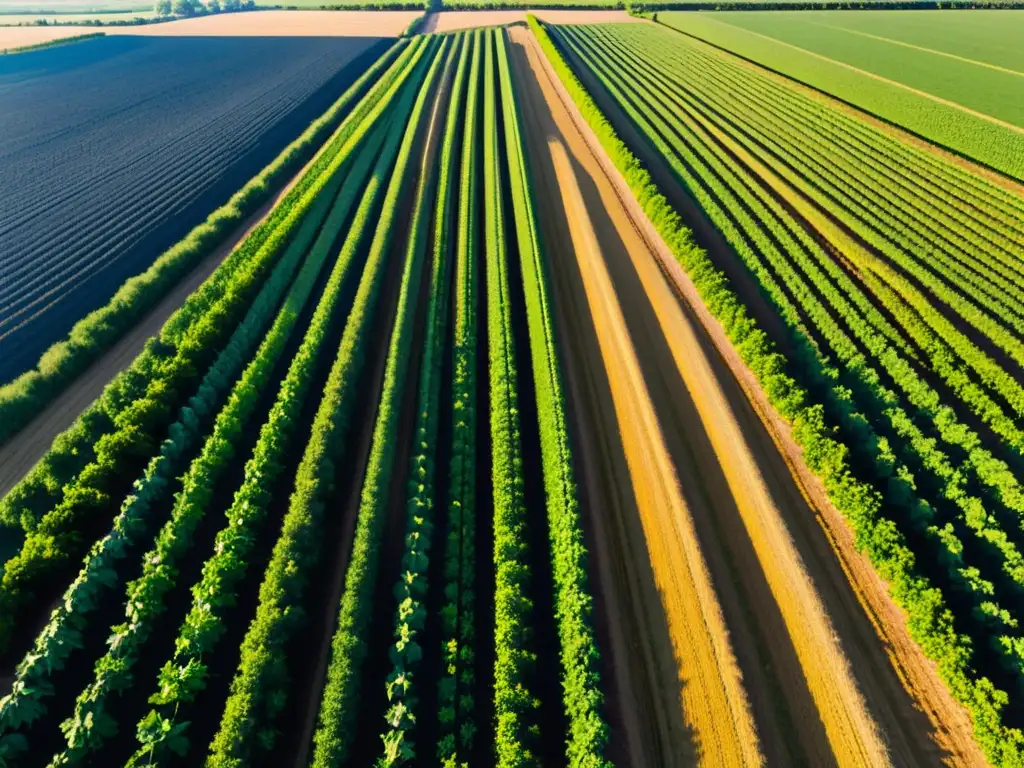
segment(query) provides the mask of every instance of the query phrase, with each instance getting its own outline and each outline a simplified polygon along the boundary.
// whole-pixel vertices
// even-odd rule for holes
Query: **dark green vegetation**
[[[144,765],[276,766],[295,759],[323,766],[416,763],[437,756],[447,764],[537,765],[569,756],[576,765],[601,766],[607,740],[578,507],[543,251],[537,230],[504,31],[491,30],[399,41],[339,100],[337,119],[320,155],[270,216],[250,235],[2,503],[3,515],[26,529],[27,539],[0,581],[0,648],[16,665],[12,692],[0,701],[0,765]],[[538,647],[535,628],[541,620],[557,628],[558,647]],[[563,721],[541,722],[538,698],[544,695],[566,713]],[[561,683],[537,679],[539,666],[560,671]]]
[[[835,96],[884,119],[1014,177],[1024,180],[1024,60],[1019,42],[1024,36],[1024,14],[1009,10],[980,13],[938,11],[892,12],[823,12],[722,14],[659,13],[658,21],[730,51]]]
[[[952,691],[973,715],[978,741],[995,765],[1019,765],[1024,742],[1019,696],[1024,660],[1018,616],[1023,595],[1024,493],[1019,482],[1024,437],[1017,425],[1024,409],[1021,287],[1024,283],[1024,201],[940,159],[911,147],[715,49],[652,26],[624,25],[542,28],[533,23],[543,47],[618,167],[781,414],[791,423],[805,456],[908,617],[910,630]],[[732,250],[710,254],[697,247],[660,190],[695,201]],[[657,164],[658,186],[636,156]],[[781,329],[771,337],[758,326]]]

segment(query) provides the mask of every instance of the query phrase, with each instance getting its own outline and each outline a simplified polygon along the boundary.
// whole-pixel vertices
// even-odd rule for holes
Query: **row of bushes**
[[[423,358],[421,363],[412,456],[410,460],[406,509],[406,528],[400,578],[393,590],[396,598],[395,641],[388,654],[393,668],[385,683],[389,705],[385,718],[387,726],[383,735],[382,766],[400,765],[417,757],[410,735],[416,724],[422,693],[415,689],[416,678],[424,653],[419,637],[425,628],[427,616],[428,567],[435,529],[437,453],[440,402],[448,315],[450,270],[448,265],[454,191],[453,176],[456,170],[456,152],[470,47],[469,33],[458,33],[453,51],[460,51],[448,106],[439,164],[436,204],[433,223],[432,264]]]
[[[416,84],[418,91],[384,203],[379,232],[370,254],[376,271],[368,270],[367,301],[374,301],[380,291],[395,218],[412,178],[418,178],[394,323],[391,331],[384,376],[369,455],[363,479],[351,554],[349,559],[314,740],[313,767],[326,768],[344,764],[355,735],[355,724],[361,708],[362,671],[372,643],[370,635],[383,535],[389,509],[399,427],[412,348],[428,233],[436,172],[430,136],[422,149],[429,115],[429,102],[443,67],[451,64],[454,48],[447,37],[438,46],[435,38],[430,43],[432,61],[424,79]],[[409,165],[422,150],[422,163],[416,171]]]
[[[808,403],[808,392],[786,373],[786,360],[754,322],[724,276],[693,241],[692,234],[654,184],[649,174],[613,129],[564,59],[545,29],[531,16],[528,20],[552,66],[616,167],[622,173],[652,223],[694,282],[707,307],[719,319],[743,359],[758,378],[771,403],[790,424],[809,468],[821,479],[830,498],[851,525],[858,547],[865,551],[881,577],[887,581],[892,598],[907,612],[909,630],[928,657],[934,660],[954,696],[972,713],[977,739],[991,762],[1001,765],[1021,764],[1024,734],[1005,725],[1001,716],[1009,697],[974,671],[971,639],[959,633],[943,596],[922,574],[914,554],[894,523],[884,516],[885,503],[879,490],[857,479],[850,464],[848,448],[833,437],[834,429],[826,424],[822,405]]]
[[[355,390],[361,380],[388,248],[394,229],[392,216],[394,182],[408,152],[408,139],[403,140],[404,126],[434,46],[424,41],[415,41],[415,52],[387,92],[375,106],[373,120],[388,126],[387,138],[365,187],[340,259],[346,263],[363,251],[368,237],[372,236],[370,248],[341,339],[297,474],[295,488],[260,588],[257,611],[242,643],[240,660],[206,764],[210,766],[243,766],[252,764],[257,755],[271,750],[275,739],[274,722],[286,704],[288,689],[288,649],[305,616],[302,607],[311,575],[321,553],[324,509],[346,450],[345,440],[356,400]],[[384,199],[381,213],[381,200],[389,175],[393,180]]]
[[[490,398],[490,428],[492,455],[493,553],[495,572],[494,614],[494,692],[496,765],[502,768],[537,764],[536,743],[538,698],[534,695],[536,658],[532,593],[534,582],[530,561],[518,395],[518,379],[512,321],[512,303],[504,213],[494,37],[505,34],[500,28],[486,31],[483,115],[484,238]]]
[[[476,489],[477,379],[477,258],[480,226],[478,205],[480,124],[479,114],[483,30],[475,30],[468,44],[472,57],[469,73],[461,151],[454,291],[455,295],[451,387],[452,412],[444,559],[443,563],[444,603],[440,610],[442,641],[439,647],[442,665],[437,692],[438,721],[437,758],[441,765],[464,766],[468,761],[476,731],[474,698],[475,688],[475,562]]]
[[[37,367],[0,388],[0,445],[19,431],[69,384],[143,318],[167,292],[223,243],[225,237],[268,200],[281,183],[295,173],[338,126],[353,104],[406,43],[398,41],[382,56],[382,44],[365,53],[366,60],[378,59],[346,92],[338,101],[280,153],[273,161],[178,243],[158,257],[148,269],[125,282],[108,303],[76,323],[66,340],[56,343],[43,354]],[[228,258],[217,271],[229,274],[252,254]],[[178,312],[178,325],[193,313],[184,308]],[[176,337],[165,328],[161,338],[170,342]],[[293,189],[287,199],[296,200],[301,190]]]
[[[327,235],[321,235],[314,246],[314,263],[306,265],[285,299],[285,313],[280,314],[215,422],[213,431],[183,480],[170,519],[156,539],[156,548],[143,558],[143,575],[129,586],[127,623],[117,629],[119,639],[96,665],[95,679],[78,699],[74,715],[64,726],[69,742],[63,758],[75,763],[101,744],[109,727],[116,728],[105,712],[106,695],[131,685],[130,671],[157,615],[163,612],[163,597],[175,585],[176,563],[187,547],[210,499],[214,484],[228,464],[244,426],[298,316],[287,310],[304,301],[328,253]],[[25,661],[19,667],[14,693],[0,704],[0,734],[29,724],[46,712],[39,702],[53,691],[47,680],[54,671],[64,668],[88,621],[88,615],[119,582],[115,566],[148,529],[146,517],[153,502],[166,497],[183,459],[201,435],[203,420],[218,409],[226,390],[250,357],[247,351],[262,337],[262,324],[243,321],[187,406],[141,480],[136,483],[135,494],[127,499],[111,533],[97,545]],[[346,175],[351,180],[367,174],[369,159],[360,154],[351,162],[357,144],[347,143],[352,132],[339,130],[325,156],[333,158],[342,153],[342,163],[318,169],[332,177],[250,310],[253,317],[272,317],[293,276],[295,264],[305,255]],[[336,230],[347,214],[333,211],[326,226]],[[377,146],[371,143],[364,148],[372,154]]]
[[[0,55],[8,54],[23,53],[31,51],[39,50],[101,37],[106,33],[99,32],[97,33],[89,33],[61,38],[29,45],[11,48],[7,48],[0,50]],[[4,432],[8,429],[4,426],[0,426],[0,443],[4,440]],[[0,396],[2,396],[4,390],[0,389]]]
[[[307,396],[317,394],[310,390],[321,357],[331,352],[323,347],[332,327],[343,320],[345,309],[341,299],[350,293],[349,287],[359,269],[358,246],[368,235],[366,219],[357,217],[340,255],[336,257],[322,296],[260,433],[254,452],[246,464],[242,483],[225,513],[227,524],[215,537],[214,552],[204,564],[201,581],[192,588],[194,602],[178,633],[174,656],[159,672],[158,692],[149,699],[156,706],[140,720],[137,731],[141,744],[130,765],[143,765],[169,758],[169,753],[188,746],[188,737],[177,724],[190,719],[187,706],[203,692],[210,672],[202,657],[213,653],[227,625],[226,611],[237,603],[237,590],[246,575],[250,557],[269,509],[273,491],[295,439],[295,429]],[[376,124],[364,125],[363,141],[354,151],[355,162],[322,228],[299,280],[314,282],[327,259],[334,255],[333,247],[379,152],[384,163],[394,156],[394,144],[382,146],[385,131]],[[286,303],[284,320],[295,323],[302,310],[302,302]],[[326,189],[323,198],[328,202],[333,197]]]
[[[539,429],[554,584],[553,603],[559,635],[564,709],[569,723],[567,754],[569,765],[591,768],[610,768],[611,763],[603,757],[609,740],[609,728],[600,711],[604,700],[598,668],[599,656],[593,623],[593,600],[588,586],[587,555],[575,480],[548,278],[532,198],[532,184],[520,127],[522,120],[510,70],[504,34],[498,38],[498,58],[506,147],[527,320]]]

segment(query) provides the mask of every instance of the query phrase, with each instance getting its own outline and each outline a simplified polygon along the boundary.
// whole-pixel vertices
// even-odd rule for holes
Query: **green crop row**
[[[104,740],[117,725],[106,718],[104,708],[107,695],[131,685],[130,673],[137,651],[163,607],[163,597],[174,585],[176,560],[183,554],[212,494],[212,484],[230,460],[244,424],[257,401],[292,326],[323,265],[338,229],[345,221],[354,196],[369,169],[369,159],[379,146],[381,136],[347,128],[337,134],[340,144],[332,148],[331,177],[254,304],[250,316],[272,318],[299,259],[316,234],[321,231],[270,332],[213,425],[213,434],[185,477],[168,524],[157,538],[156,549],[143,558],[143,576],[128,586],[127,623],[114,631],[118,640],[96,666],[96,678],[79,699],[75,716],[64,725],[69,748],[54,761],[61,765],[77,761]],[[5,730],[27,725],[43,714],[41,699],[53,692],[47,681],[51,673],[66,666],[70,653],[78,648],[88,615],[119,582],[115,564],[128,555],[130,546],[141,542],[151,504],[167,494],[177,463],[187,456],[189,447],[201,433],[199,416],[216,411],[222,396],[217,392],[229,386],[248,357],[246,350],[261,335],[264,324],[251,319],[243,322],[172,430],[171,435],[125,504],[112,533],[98,544],[34,647],[19,667],[14,692],[0,704],[0,723]],[[393,73],[381,80],[366,99],[378,102]]]
[[[498,36],[498,57],[506,151],[523,285],[537,408],[554,580],[553,608],[558,625],[563,678],[563,700],[569,723],[567,754],[569,765],[590,768],[605,768],[612,765],[604,756],[610,732],[600,710],[604,701],[598,669],[599,657],[592,620],[592,598],[588,589],[587,558],[573,468],[565,401],[558,358],[549,285],[531,194],[532,184],[520,127],[521,116],[510,72],[504,33]]]
[[[198,458],[190,466],[168,522],[157,537],[155,549],[143,557],[142,577],[127,586],[126,623],[113,632],[119,639],[96,665],[95,679],[78,699],[74,715],[63,727],[69,743],[57,764],[76,763],[118,729],[105,710],[108,693],[122,690],[131,683],[131,672],[139,647],[149,635],[153,620],[162,612],[162,599],[177,575],[176,564],[185,549],[213,493],[213,485],[230,463],[246,422],[267,385],[326,258],[326,248],[311,251],[257,353],[235,385],[224,409],[220,412]],[[51,650],[53,637],[70,625],[79,638],[87,622],[87,612],[60,610],[34,651],[42,655],[19,669],[19,678],[38,706],[39,694],[49,690],[44,684],[54,670],[63,668],[68,662],[66,654],[74,646]],[[150,487],[151,480],[144,480],[132,507],[167,490],[167,479]],[[182,435],[198,423],[189,410],[179,428]],[[253,308],[270,314],[278,301],[257,301]],[[230,381],[233,376],[215,366],[210,373]],[[95,608],[98,590],[89,590],[90,606]],[[288,271],[276,272],[277,282],[287,282]],[[7,720],[7,707],[15,702],[5,702],[0,718]],[[118,582],[115,577],[106,582],[109,591]],[[32,722],[12,715],[20,726]],[[23,708],[30,702],[22,697],[16,704]],[[181,453],[183,439],[172,440]],[[343,173],[332,185],[337,193]],[[194,407],[209,408],[205,402],[195,401]],[[69,599],[73,607],[79,599]]]
[[[504,211],[494,55],[494,36],[503,34],[500,29],[486,35],[483,117],[484,155],[483,160],[485,245],[490,399],[490,429],[492,448],[492,483],[495,581],[494,610],[495,661],[494,666],[495,746],[499,768],[537,764],[533,749],[538,727],[536,711],[539,703],[532,691],[536,655],[533,636],[534,606],[530,597],[532,577],[527,542],[527,514],[525,498],[518,398],[518,381],[512,323],[511,295]]]
[[[375,319],[393,234],[396,201],[403,192],[408,161],[420,117],[422,99],[416,99],[427,75],[427,65],[436,53],[436,45],[424,39],[409,66],[410,75],[403,91],[389,112],[393,128],[386,153],[382,154],[366,188],[351,231],[374,232],[366,262],[313,426],[312,435],[299,466],[295,488],[259,592],[258,609],[241,645],[241,658],[233,680],[218,731],[210,745],[209,766],[243,766],[272,748],[275,738],[274,723],[286,704],[288,683],[287,649],[304,616],[300,607],[312,570],[319,558],[318,533],[336,465],[344,455],[344,439],[353,415],[355,392],[366,360],[366,346]],[[377,215],[377,201],[384,190],[384,199]],[[352,254],[359,251],[359,243],[352,243]]]
[[[573,72],[544,28],[531,18],[531,25],[552,65],[654,224],[696,285],[706,305],[721,322],[739,352],[757,376],[774,407],[792,425],[808,466],[821,478],[832,501],[851,525],[859,547],[865,550],[878,572],[889,584],[891,595],[907,612],[910,631],[927,655],[938,663],[940,672],[955,696],[972,712],[979,742],[994,763],[1017,764],[1024,739],[1019,731],[1005,726],[1001,714],[1009,698],[975,671],[971,639],[957,630],[941,591],[929,582],[900,529],[885,516],[886,502],[872,484],[859,480],[849,458],[849,448],[836,440],[831,427],[827,426],[822,405],[811,405],[808,392],[786,373],[786,363],[765,334],[759,330],[723,274],[716,269],[704,251],[694,246],[691,234],[656,187],[646,169],[621,140]]]
[[[129,586],[126,622],[115,634],[119,639],[96,665],[96,679],[77,700],[75,716],[62,726],[68,739],[68,749],[54,761],[56,766],[78,762],[102,744],[118,727],[103,713],[108,694],[132,685],[131,671],[152,630],[153,624],[165,611],[164,596],[174,587],[178,573],[175,564],[187,546],[213,494],[213,484],[234,457],[234,447],[259,393],[244,380],[220,416],[203,453],[192,466],[169,522],[157,538],[157,549],[144,559],[143,577]],[[286,419],[293,418],[302,402],[301,395],[328,327],[338,318],[338,303],[366,229],[354,226],[341,255],[336,261],[303,343],[286,376],[279,400],[262,432],[255,459],[246,465],[246,479],[227,515],[233,525],[217,536],[217,554],[208,562],[198,589],[206,599],[200,616],[190,616],[186,627],[203,624],[208,613],[228,600],[230,580],[237,577],[236,568],[244,568],[243,550],[250,542],[244,531],[262,514],[273,473],[266,464],[275,465],[286,445],[282,435]],[[352,207],[384,139],[384,129],[375,129],[376,118],[359,131],[343,152],[356,160],[313,245],[306,267],[300,275],[301,288],[308,296]],[[183,745],[179,728],[170,727],[153,744]],[[302,306],[288,302],[277,323],[295,324]],[[199,666],[184,664],[191,674],[188,691],[197,694],[203,680]],[[269,375],[268,363],[262,354],[249,369]],[[269,340],[281,345],[276,325],[261,350],[269,349]],[[211,646],[218,634],[192,637]],[[382,152],[393,157],[398,139]],[[322,199],[329,203],[333,196],[326,189]],[[391,101],[386,93],[380,100]]]
[[[428,206],[432,205],[436,174],[435,137],[431,133],[428,103],[440,79],[449,77],[455,51],[451,38],[431,38],[433,60],[413,108],[379,225],[389,231],[396,223],[396,211],[411,177],[409,166],[413,153],[423,147],[395,322],[390,339],[382,389],[365,476],[363,480],[352,550],[345,576],[345,583],[315,732],[312,765],[321,768],[339,766],[347,759],[360,702],[363,665],[372,641],[369,630],[379,566],[381,543],[387,515],[403,396],[408,370],[429,225]],[[388,240],[381,237],[382,254]]]
[[[481,84],[482,30],[474,30],[470,43],[472,56],[468,79],[461,154],[454,282],[454,306],[451,439],[443,575],[445,581],[441,614],[441,670],[438,687],[438,724],[437,757],[441,765],[450,768],[467,766],[475,734],[474,693],[474,587],[476,487],[477,362],[477,263],[479,216],[477,203],[480,124],[478,118]]]
[[[250,554],[258,539],[260,527],[267,514],[271,496],[293,438],[294,432],[329,330],[339,319],[338,303],[353,272],[359,268],[358,255],[362,243],[370,237],[369,211],[376,209],[376,195],[364,196],[334,268],[326,292],[307,330],[304,342],[294,357],[269,416],[264,423],[252,458],[246,463],[243,481],[226,513],[227,525],[215,536],[214,553],[204,564],[201,581],[193,587],[193,605],[177,635],[174,657],[159,671],[158,690],[149,700],[156,706],[139,721],[138,734],[141,745],[129,765],[146,765],[166,757],[167,751],[186,751],[188,743],[183,721],[189,704],[205,689],[209,671],[202,658],[213,652],[225,629],[225,612],[237,602],[237,588],[245,577]],[[391,115],[392,126],[379,153],[369,144],[359,158],[378,158],[371,178],[385,178],[396,154],[401,133],[393,127],[404,117],[404,105],[400,100]],[[346,220],[355,192],[364,186],[358,178],[345,187],[350,196],[338,218],[337,228]],[[337,234],[336,227],[326,240],[329,245]],[[380,188],[370,184],[369,189],[376,191]]]
[[[978,438],[961,424],[948,408],[942,409],[938,398],[898,354],[870,332],[865,323],[852,312],[841,293],[817,275],[816,286],[840,312],[847,325],[920,409],[919,417],[930,421],[941,437],[969,452],[961,467],[954,467],[940,449],[922,433],[899,405],[899,397],[884,387],[856,348],[805,288],[798,288],[803,283],[769,241],[760,245],[770,260],[775,255],[774,269],[794,292],[804,312],[809,312],[817,331],[825,336],[841,361],[847,364],[843,378],[854,377],[850,385],[876,427],[885,422],[897,456],[913,471],[919,494],[926,489],[938,510],[918,509],[907,518],[939,551],[939,556],[964,590],[972,592],[979,611],[986,616],[984,633],[995,632],[992,642],[1006,669],[1016,676],[1021,673],[1017,622],[993,602],[992,593],[1005,597],[1011,606],[1019,603],[1024,583],[1019,548],[1001,527],[1019,528],[1020,486],[1008,467],[980,448]],[[972,495],[966,482],[972,473],[997,493],[984,500]],[[748,197],[744,203],[759,214],[761,224],[752,224],[753,237],[773,220],[771,215]],[[815,280],[815,267],[791,241],[787,251]],[[989,580],[963,576],[963,558],[974,561]],[[644,69],[638,57],[615,47],[611,54]],[[672,105],[672,94],[659,90],[649,104]],[[701,156],[705,162],[718,152],[714,145],[707,145]],[[787,231],[775,229],[775,236],[781,244],[790,240]],[[771,281],[759,275],[759,280],[774,293]],[[690,158],[689,167],[698,167],[702,161]],[[991,508],[1000,513],[997,519],[988,514]],[[829,258],[821,252],[820,259],[829,265]],[[659,55],[650,51],[648,58],[657,59]],[[705,209],[714,204],[702,199]],[[728,196],[719,190],[718,200]]]
[[[37,367],[0,388],[0,445],[17,432],[104,351],[108,349],[150,309],[156,301],[219,245],[230,231],[238,226],[265,202],[284,178],[295,172],[342,121],[353,105],[380,76],[405,46],[405,41],[396,41],[331,107],[225,204],[213,212],[180,242],[161,255],[147,270],[125,282],[107,304],[86,316],[73,327],[67,339],[55,344],[43,354]],[[319,171],[314,167],[286,197],[278,209],[284,210],[296,202]],[[214,273],[220,278],[229,276],[247,259],[233,255]],[[263,226],[249,236],[253,243],[260,242],[273,230],[272,226]],[[223,288],[223,280],[209,281],[209,292]],[[191,313],[185,308],[177,313],[177,324]]]
[[[459,58],[449,102],[441,151],[432,250],[431,278],[423,358],[421,363],[413,454],[408,472],[408,499],[406,505],[406,528],[400,578],[393,589],[397,604],[395,624],[395,642],[389,653],[393,668],[386,681],[389,706],[385,718],[388,727],[382,735],[383,753],[378,762],[382,767],[397,765],[417,758],[410,732],[415,726],[420,705],[415,686],[417,672],[424,653],[420,638],[425,629],[427,614],[428,569],[435,528],[437,449],[441,390],[449,298],[449,242],[452,222],[454,177],[457,167],[457,145],[472,33],[459,34],[453,53],[459,50]]]

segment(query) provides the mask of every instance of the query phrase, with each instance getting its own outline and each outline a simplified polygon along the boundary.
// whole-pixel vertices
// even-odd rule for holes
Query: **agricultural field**
[[[330,103],[332,91],[355,79],[382,42],[376,38],[329,39],[308,43],[295,40],[189,39],[154,39],[134,37],[103,37],[67,46],[0,59],[0,130],[5,138],[0,166],[1,254],[6,263],[0,303],[0,383],[6,383],[31,367],[51,344],[64,337],[77,320],[106,303],[126,278],[142,271],[268,162]]]
[[[1018,42],[1024,37],[1024,15],[1014,10],[994,10],[979,14],[966,11],[839,11],[712,13],[662,12],[657,16],[661,22],[807,84],[1018,179],[1024,179],[1024,51]]]
[[[892,580],[914,560],[913,577],[946,595],[948,624],[916,627],[918,641],[931,649],[953,691],[973,705],[977,724],[1000,713],[977,733],[991,760],[1008,759],[1022,743],[1017,711],[999,700],[1020,685],[1016,613],[1021,588],[1015,575],[1022,542],[1019,420],[1024,410],[1024,329],[1021,312],[1024,203],[1018,187],[990,183],[935,154],[913,147],[766,72],[705,44],[653,24],[553,28],[557,43],[617,129],[681,210],[698,207],[708,221],[707,243],[721,242],[716,261],[792,362],[792,373],[825,408],[817,416],[835,423],[850,464],[873,477],[879,507],[851,501],[847,519],[882,573]],[[912,617],[937,614],[931,597],[900,587],[893,594]],[[811,468],[835,460],[804,447]],[[886,545],[868,543],[883,524],[890,533]]]
[[[412,32],[388,40],[317,37],[298,17],[369,30],[397,24],[395,12],[272,11],[185,20],[150,29],[248,29],[248,50],[279,42],[312,73],[349,51],[306,130],[235,184],[236,195],[136,276],[16,383],[0,388],[0,766],[515,766],[703,765],[1017,766],[1024,762],[1024,641],[1017,616],[1024,607],[1024,186],[1009,178],[697,37],[616,10],[433,12]],[[113,36],[125,59],[155,43],[224,46],[226,38],[171,31],[166,38]],[[121,71],[84,68],[80,111]],[[97,117],[128,154],[140,138],[99,103]],[[65,156],[41,153],[8,182],[16,188]],[[192,81],[151,95],[163,105],[200,89]],[[266,16],[305,31],[271,40]],[[109,216],[79,230],[103,234],[117,219]],[[979,37],[945,43],[966,53]],[[204,59],[208,81],[223,63]]]

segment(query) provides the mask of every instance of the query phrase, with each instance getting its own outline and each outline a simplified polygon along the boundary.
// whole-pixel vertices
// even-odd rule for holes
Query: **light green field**
[[[1019,178],[1024,178],[1024,45],[1024,11],[811,11],[807,12],[660,13],[658,20],[827,92],[923,136]]]

